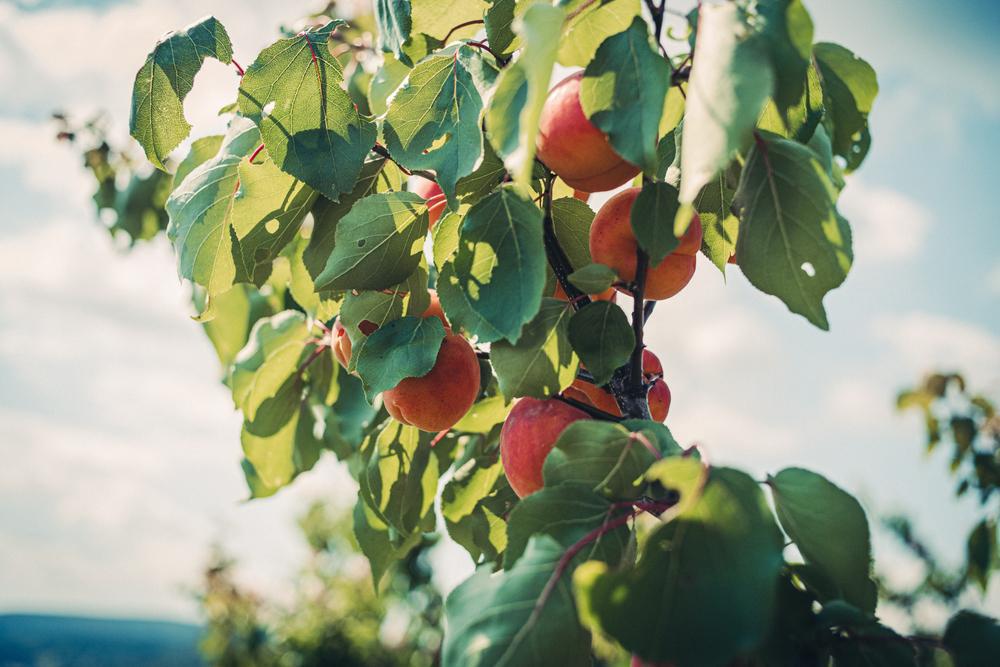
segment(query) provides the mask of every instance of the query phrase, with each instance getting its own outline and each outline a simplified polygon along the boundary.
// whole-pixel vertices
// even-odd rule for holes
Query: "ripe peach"
[[[526,397],[519,400],[508,415],[501,430],[500,443],[501,458],[508,482],[519,497],[524,497],[542,488],[543,484],[542,467],[546,457],[565,428],[575,421],[588,418],[587,414],[580,410],[556,399],[538,399]]]
[[[428,204],[429,224],[429,228],[433,228],[436,223],[440,218],[447,204],[446,199],[439,185],[434,181],[418,176],[413,176],[410,182],[410,190],[422,197]]]
[[[616,290],[612,287],[610,287],[606,290],[598,294],[589,295],[591,299],[602,301],[610,301],[614,302],[616,299]],[[569,301],[569,298],[557,280],[555,289],[552,296],[557,299],[565,301]]]
[[[435,364],[430,372],[422,376],[405,378],[395,387],[382,393],[383,403],[391,416],[404,424],[412,425],[421,430],[435,432],[449,429],[466,414],[478,395],[480,386],[480,366],[474,350],[467,340],[458,334],[448,333],[442,342]]]
[[[345,369],[348,367],[352,352],[352,343],[339,317],[334,324],[331,334],[333,351],[336,358]],[[430,304],[423,313],[422,317],[437,317],[445,327],[446,331],[450,331],[450,326],[444,314],[435,290],[429,289]],[[365,319],[359,325],[359,330],[366,336],[370,336],[379,326]]]
[[[656,421],[663,422],[668,415],[671,401],[671,395],[669,387],[662,377],[663,371],[662,365],[657,356],[648,349],[643,349],[643,371],[647,381],[655,376],[648,394],[648,400],[651,418]],[[604,388],[596,386],[581,379],[576,379],[569,389],[563,392],[567,396],[586,402],[603,411],[621,417],[621,412],[611,392]],[[581,399],[581,393],[585,398]]]
[[[612,267],[625,283],[635,279],[637,242],[632,231],[630,218],[632,206],[641,188],[632,188],[612,196],[598,211],[591,226],[589,240],[591,254],[594,261]],[[700,219],[695,215],[676,249],[658,264],[648,269],[644,297],[655,300],[666,299],[676,294],[687,285],[694,273],[696,266],[696,254],[701,245],[702,231]]]
[[[626,161],[613,150],[606,135],[591,123],[584,113],[579,98],[583,71],[571,75],[560,82],[550,91],[541,113],[537,143],[537,156],[547,166],[564,180],[573,189],[587,193],[610,190],[627,182],[639,173],[640,168]]]

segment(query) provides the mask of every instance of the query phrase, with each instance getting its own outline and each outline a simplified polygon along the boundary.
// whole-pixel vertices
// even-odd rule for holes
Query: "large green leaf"
[[[377,591],[384,575],[393,563],[403,558],[421,542],[423,535],[419,532],[402,535],[391,528],[359,497],[353,512],[354,524],[354,534],[361,550],[368,560],[371,568],[374,584]]]
[[[677,189],[668,183],[658,182],[646,182],[633,203],[630,215],[630,222],[633,233],[641,248],[648,254],[651,265],[656,266],[679,245],[679,239],[674,233],[674,220],[679,206]]]
[[[254,326],[249,336],[249,341],[237,357],[230,373],[229,382],[235,404],[251,422],[255,419],[258,408],[267,400],[274,397],[296,372],[308,344],[309,325],[301,312],[288,310],[258,321]]]
[[[353,190],[363,163],[376,139],[375,125],[361,115],[341,85],[343,81],[342,67],[329,51],[329,36],[344,22],[332,21],[319,28],[306,30],[295,36],[279,40],[261,52],[242,78],[239,94],[238,110],[257,124],[270,157],[280,169],[300,179],[333,201]]]
[[[593,262],[589,247],[589,231],[595,215],[594,210],[584,202],[572,197],[565,197],[554,200],[552,206],[553,228],[557,239],[566,256],[574,270],[583,268]]]
[[[714,468],[700,498],[671,522],[657,528],[646,541],[636,566],[612,572],[602,563],[589,563],[578,569],[575,583],[584,613],[626,649],[647,661],[711,667],[728,664],[732,659],[757,647],[764,639],[770,626],[782,559],[782,539],[766,501],[753,479],[741,472],[726,468]]]
[[[211,15],[179,31],[170,32],[156,44],[136,76],[133,89],[130,123],[130,133],[142,146],[148,159],[159,169],[166,170],[165,162],[168,156],[189,134],[191,127],[184,115],[183,101],[193,87],[194,79],[206,58],[212,57],[228,65],[232,57],[232,47],[229,37],[221,23]]]
[[[215,156],[219,151],[225,139],[224,135],[207,135],[193,141],[185,158],[179,163],[174,175],[174,185],[180,185],[189,173],[203,163]]]
[[[610,0],[606,2],[592,2],[578,14],[567,22],[567,27],[563,34],[558,54],[558,62],[565,67],[586,67],[594,57],[600,45],[611,36],[627,30],[641,11],[641,0]]]
[[[656,145],[664,101],[670,84],[670,67],[652,42],[647,23],[637,15],[628,29],[605,40],[597,50],[593,59],[586,67],[580,90],[580,99],[584,112],[593,124],[607,134],[610,142],[615,151],[629,162],[641,166],[648,174],[655,172],[657,164]]]
[[[375,15],[379,48],[383,51],[391,53],[406,65],[412,65],[407,54],[403,50],[403,46],[409,41],[412,23],[411,16],[411,0],[375,0]]]
[[[237,116],[232,122],[218,154],[195,168],[173,192],[165,205],[171,219],[167,233],[177,252],[180,276],[206,288],[209,308],[213,297],[226,291],[236,282],[253,282],[259,285],[268,277],[271,263],[296,232],[313,201],[315,193],[301,182],[277,169],[264,155],[251,162],[245,158],[259,142],[259,132],[249,120]]]
[[[512,27],[516,9],[517,0],[491,0],[491,4],[484,15],[484,26],[490,47],[495,53],[502,54],[509,53],[516,49],[519,44],[517,37],[514,33]]]
[[[816,473],[799,468],[787,468],[767,480],[773,492],[777,514],[782,526],[797,546],[806,563],[818,569],[835,588],[834,594],[865,612],[874,613],[878,593],[871,577],[871,549],[868,525],[864,510],[855,498]]]
[[[493,342],[504,339],[517,343],[524,325],[533,319],[539,310],[545,277],[545,254],[542,236],[542,215],[539,209],[509,187],[504,187],[471,207],[461,226],[458,249],[453,257],[440,271],[437,287],[443,308],[453,325],[467,330],[482,342]]]
[[[758,11],[765,21],[761,30],[776,78],[773,99],[782,115],[788,108],[797,104],[803,92],[812,52],[813,24],[808,12],[800,0],[763,0],[757,4]]]
[[[692,204],[699,193],[730,161],[734,153],[743,146],[773,88],[774,78],[769,58],[762,40],[749,24],[745,11],[737,3],[703,4],[699,11],[697,38],[698,58],[694,59],[688,83],[681,158],[680,202]],[[688,225],[689,217],[681,207],[677,226]]]
[[[830,328],[822,301],[825,294],[843,283],[852,262],[850,228],[835,208],[836,191],[815,154],[806,146],[771,135],[760,139],[751,151],[744,166],[737,197],[742,224],[737,242],[737,258],[740,268],[755,287],[782,300],[791,311],[802,315],[823,330]]]
[[[569,281],[576,287],[586,294],[598,294],[610,288],[618,277],[614,270],[602,264],[590,263],[572,272],[568,277]]]
[[[566,483],[553,487],[547,487],[522,499],[513,509],[507,522],[507,549],[504,555],[504,567],[509,570],[522,555],[532,536],[544,534],[556,540],[559,544],[568,549],[588,534],[604,525],[612,518],[613,508],[610,500],[596,493],[587,484]],[[621,525],[594,540],[585,547],[580,556],[584,560],[596,559],[615,565],[620,561],[630,539],[630,532],[625,525]]]
[[[388,323],[371,334],[361,353],[357,356],[356,367],[365,387],[366,394],[371,401],[377,394],[394,387],[405,378],[422,376],[433,370],[445,333],[444,326],[437,317],[405,317]]]
[[[274,313],[265,299],[254,287],[246,285],[238,285],[216,298],[216,318],[203,323],[203,327],[219,358],[220,365],[224,368],[228,367],[248,341],[251,329],[257,321]]]
[[[421,196],[408,192],[388,192],[369,195],[357,201],[347,214],[340,219],[336,226],[334,247],[323,270],[316,278],[317,289],[356,290],[378,290],[390,287],[400,282],[412,273],[421,260],[428,224],[427,206]]]
[[[352,343],[352,358],[349,365],[351,372],[356,369],[357,362],[368,342],[368,336],[374,330],[405,315],[422,315],[427,306],[424,300],[426,296],[426,273],[419,268],[407,281],[388,291],[363,291],[359,293],[348,293],[341,308],[340,319]]]
[[[280,397],[292,408],[290,416],[275,429],[273,425],[258,430],[254,423],[245,422],[241,436],[241,441],[245,457],[243,466],[253,498],[272,495],[290,482],[299,474],[312,468],[318,459],[324,442],[317,434],[317,419],[313,407],[304,401],[300,402],[293,396]]]
[[[956,667],[987,667],[995,663],[996,658],[1000,653],[1000,626],[995,619],[967,610],[957,612],[949,621],[943,635],[943,644],[954,659]]]
[[[591,663],[591,640],[588,632],[580,625],[567,571],[556,583],[546,599],[543,594],[565,549],[549,536],[536,536],[531,539],[524,553],[513,568],[493,575],[488,567],[481,568],[448,596],[445,607],[448,630],[444,639],[442,664],[448,667],[512,667],[550,665],[565,667],[588,667]]]
[[[412,170],[429,169],[435,172],[437,182],[447,197],[451,208],[457,209],[456,184],[461,177],[471,174],[483,156],[483,135],[481,129],[483,105],[476,78],[486,77],[482,84],[488,85],[495,76],[495,69],[484,65],[480,52],[469,45],[460,45],[428,57],[415,66],[390,100],[382,129],[387,148],[395,160]]]
[[[585,484],[610,498],[624,498],[638,496],[644,487],[644,474],[659,455],[648,449],[642,439],[621,425],[610,422],[590,420],[582,420],[570,424],[561,434],[543,466],[543,477],[547,488],[570,482]],[[651,446],[654,439],[643,433],[643,437]]]
[[[545,298],[535,317],[524,328],[516,344],[501,339],[491,346],[491,355],[501,392],[508,398],[527,396],[546,398],[567,388],[575,378],[579,362],[569,342],[568,329],[573,310],[569,303],[555,299]]]
[[[481,20],[489,6],[488,0],[411,0],[412,8],[412,32],[424,34],[438,41],[443,41],[451,32],[448,42],[470,37],[483,27],[477,24],[454,30],[456,25],[476,20]]]
[[[868,63],[840,45],[829,43],[815,44],[813,51],[821,78],[834,152],[847,160],[848,171],[857,168],[866,155],[870,140],[867,127],[867,118],[872,108],[878,89],[876,73]]]
[[[568,335],[572,347],[593,377],[596,385],[604,385],[610,380],[616,369],[628,362],[635,345],[635,337],[631,326],[624,312],[614,303],[603,301],[594,301],[575,312],[569,322]]]
[[[503,476],[503,469],[496,437],[474,437],[467,442],[462,458],[456,462],[453,474],[441,491],[441,510],[449,536],[468,551],[474,562],[497,561],[507,544],[507,524],[505,518],[518,499]]]
[[[559,46],[565,14],[562,8],[541,3],[531,5],[520,19],[515,21],[515,29],[522,42],[516,60],[502,70],[492,100],[486,113],[486,130],[492,144],[519,186],[527,189],[534,167],[535,143],[541,113],[546,97]]]

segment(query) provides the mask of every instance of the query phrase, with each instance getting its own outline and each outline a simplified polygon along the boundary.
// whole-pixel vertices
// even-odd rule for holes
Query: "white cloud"
[[[932,216],[925,206],[906,195],[891,189],[869,185],[859,179],[851,179],[838,204],[843,214],[851,221],[854,238],[853,247],[859,262],[869,263],[906,260],[916,258],[922,250],[932,223]]]
[[[967,375],[974,385],[985,388],[1000,381],[1000,336],[971,323],[925,312],[918,311],[899,315],[885,315],[876,319],[872,327],[875,338],[889,344],[914,379],[931,369],[957,370]]]

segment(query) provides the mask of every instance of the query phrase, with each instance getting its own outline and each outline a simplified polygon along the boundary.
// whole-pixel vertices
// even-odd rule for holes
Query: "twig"
[[[447,44],[449,39],[453,33],[462,28],[474,25],[480,24],[484,24],[484,20],[480,19],[476,20],[471,20],[457,25],[451,28],[442,41],[445,44]]]
[[[324,351],[330,349],[325,345],[318,345],[316,348],[305,361],[301,364],[297,370],[297,375],[301,375]]]
[[[506,64],[506,60],[504,59],[495,52],[483,41],[467,41],[466,44],[472,46],[479,48],[491,54],[498,64]]]
[[[548,261],[556,277],[574,309],[578,310],[591,302],[589,296],[584,294],[569,281],[568,277],[574,270],[560,245],[555,233],[552,211],[552,193],[555,174],[547,168],[543,186],[543,209],[544,213],[543,224],[544,243]]]
[[[245,70],[235,59],[231,59],[231,63],[233,64],[239,75],[242,78],[245,74]]]
[[[417,175],[432,181],[436,180],[436,176],[431,172],[423,170],[410,170],[395,160],[386,148],[380,144],[377,143],[373,146],[372,151],[396,164],[399,169],[405,174],[409,176]]]
[[[593,406],[578,400],[558,394],[552,397],[580,410],[597,419],[608,421],[619,422],[623,420],[622,417],[605,412]]]
[[[637,245],[636,256],[636,280],[633,298],[632,326],[635,339],[635,346],[632,353],[630,375],[633,390],[638,391],[642,388],[643,378],[642,360],[644,344],[643,340],[645,319],[644,310],[644,295],[649,263],[649,256]]]

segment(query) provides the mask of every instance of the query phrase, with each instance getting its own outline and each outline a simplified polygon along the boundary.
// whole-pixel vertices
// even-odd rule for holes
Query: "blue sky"
[[[311,2],[106,2],[87,4],[64,1],[0,3],[0,144],[0,377],[0,552],[0,610],[35,610],[193,618],[195,608],[188,593],[213,541],[221,541],[242,559],[241,577],[264,593],[282,595],[302,551],[291,520],[314,497],[351,500],[351,480],[329,459],[276,498],[247,504],[239,461],[238,423],[208,343],[192,321],[166,244],[146,245],[128,254],[115,250],[92,216],[90,182],[75,154],[54,142],[47,117],[53,107],[81,113],[105,108],[120,132],[126,127],[131,81],[158,35],[211,11],[225,23],[244,66],[274,37],[274,27],[314,7]],[[988,0],[962,2],[807,0],[821,40],[842,42],[875,65],[882,89],[871,119],[874,141],[869,159],[847,187],[840,206],[855,227],[855,267],[845,284],[826,299],[833,330],[821,333],[730,271],[727,284],[708,262],[701,262],[691,288],[658,307],[647,340],[663,361],[674,399],[669,424],[681,442],[702,442],[713,461],[743,466],[760,475],[794,464],[819,470],[860,496],[871,514],[907,508],[916,517],[918,528],[952,560],[975,514],[972,503],[954,501],[943,454],[923,457],[921,424],[916,417],[893,413],[894,392],[933,367],[965,370],[975,386],[1000,398],[1000,221],[995,202],[996,155],[1000,154],[1000,53],[994,41],[1000,27],[1000,6]],[[237,81],[231,70],[209,62],[187,105],[189,117],[203,134],[219,128],[213,111],[233,97]],[[888,541],[876,539],[878,554],[901,581],[916,574]],[[988,598],[968,602],[1000,614],[1000,596],[995,585]],[[454,573],[448,584],[464,572],[453,552],[439,554]]]

